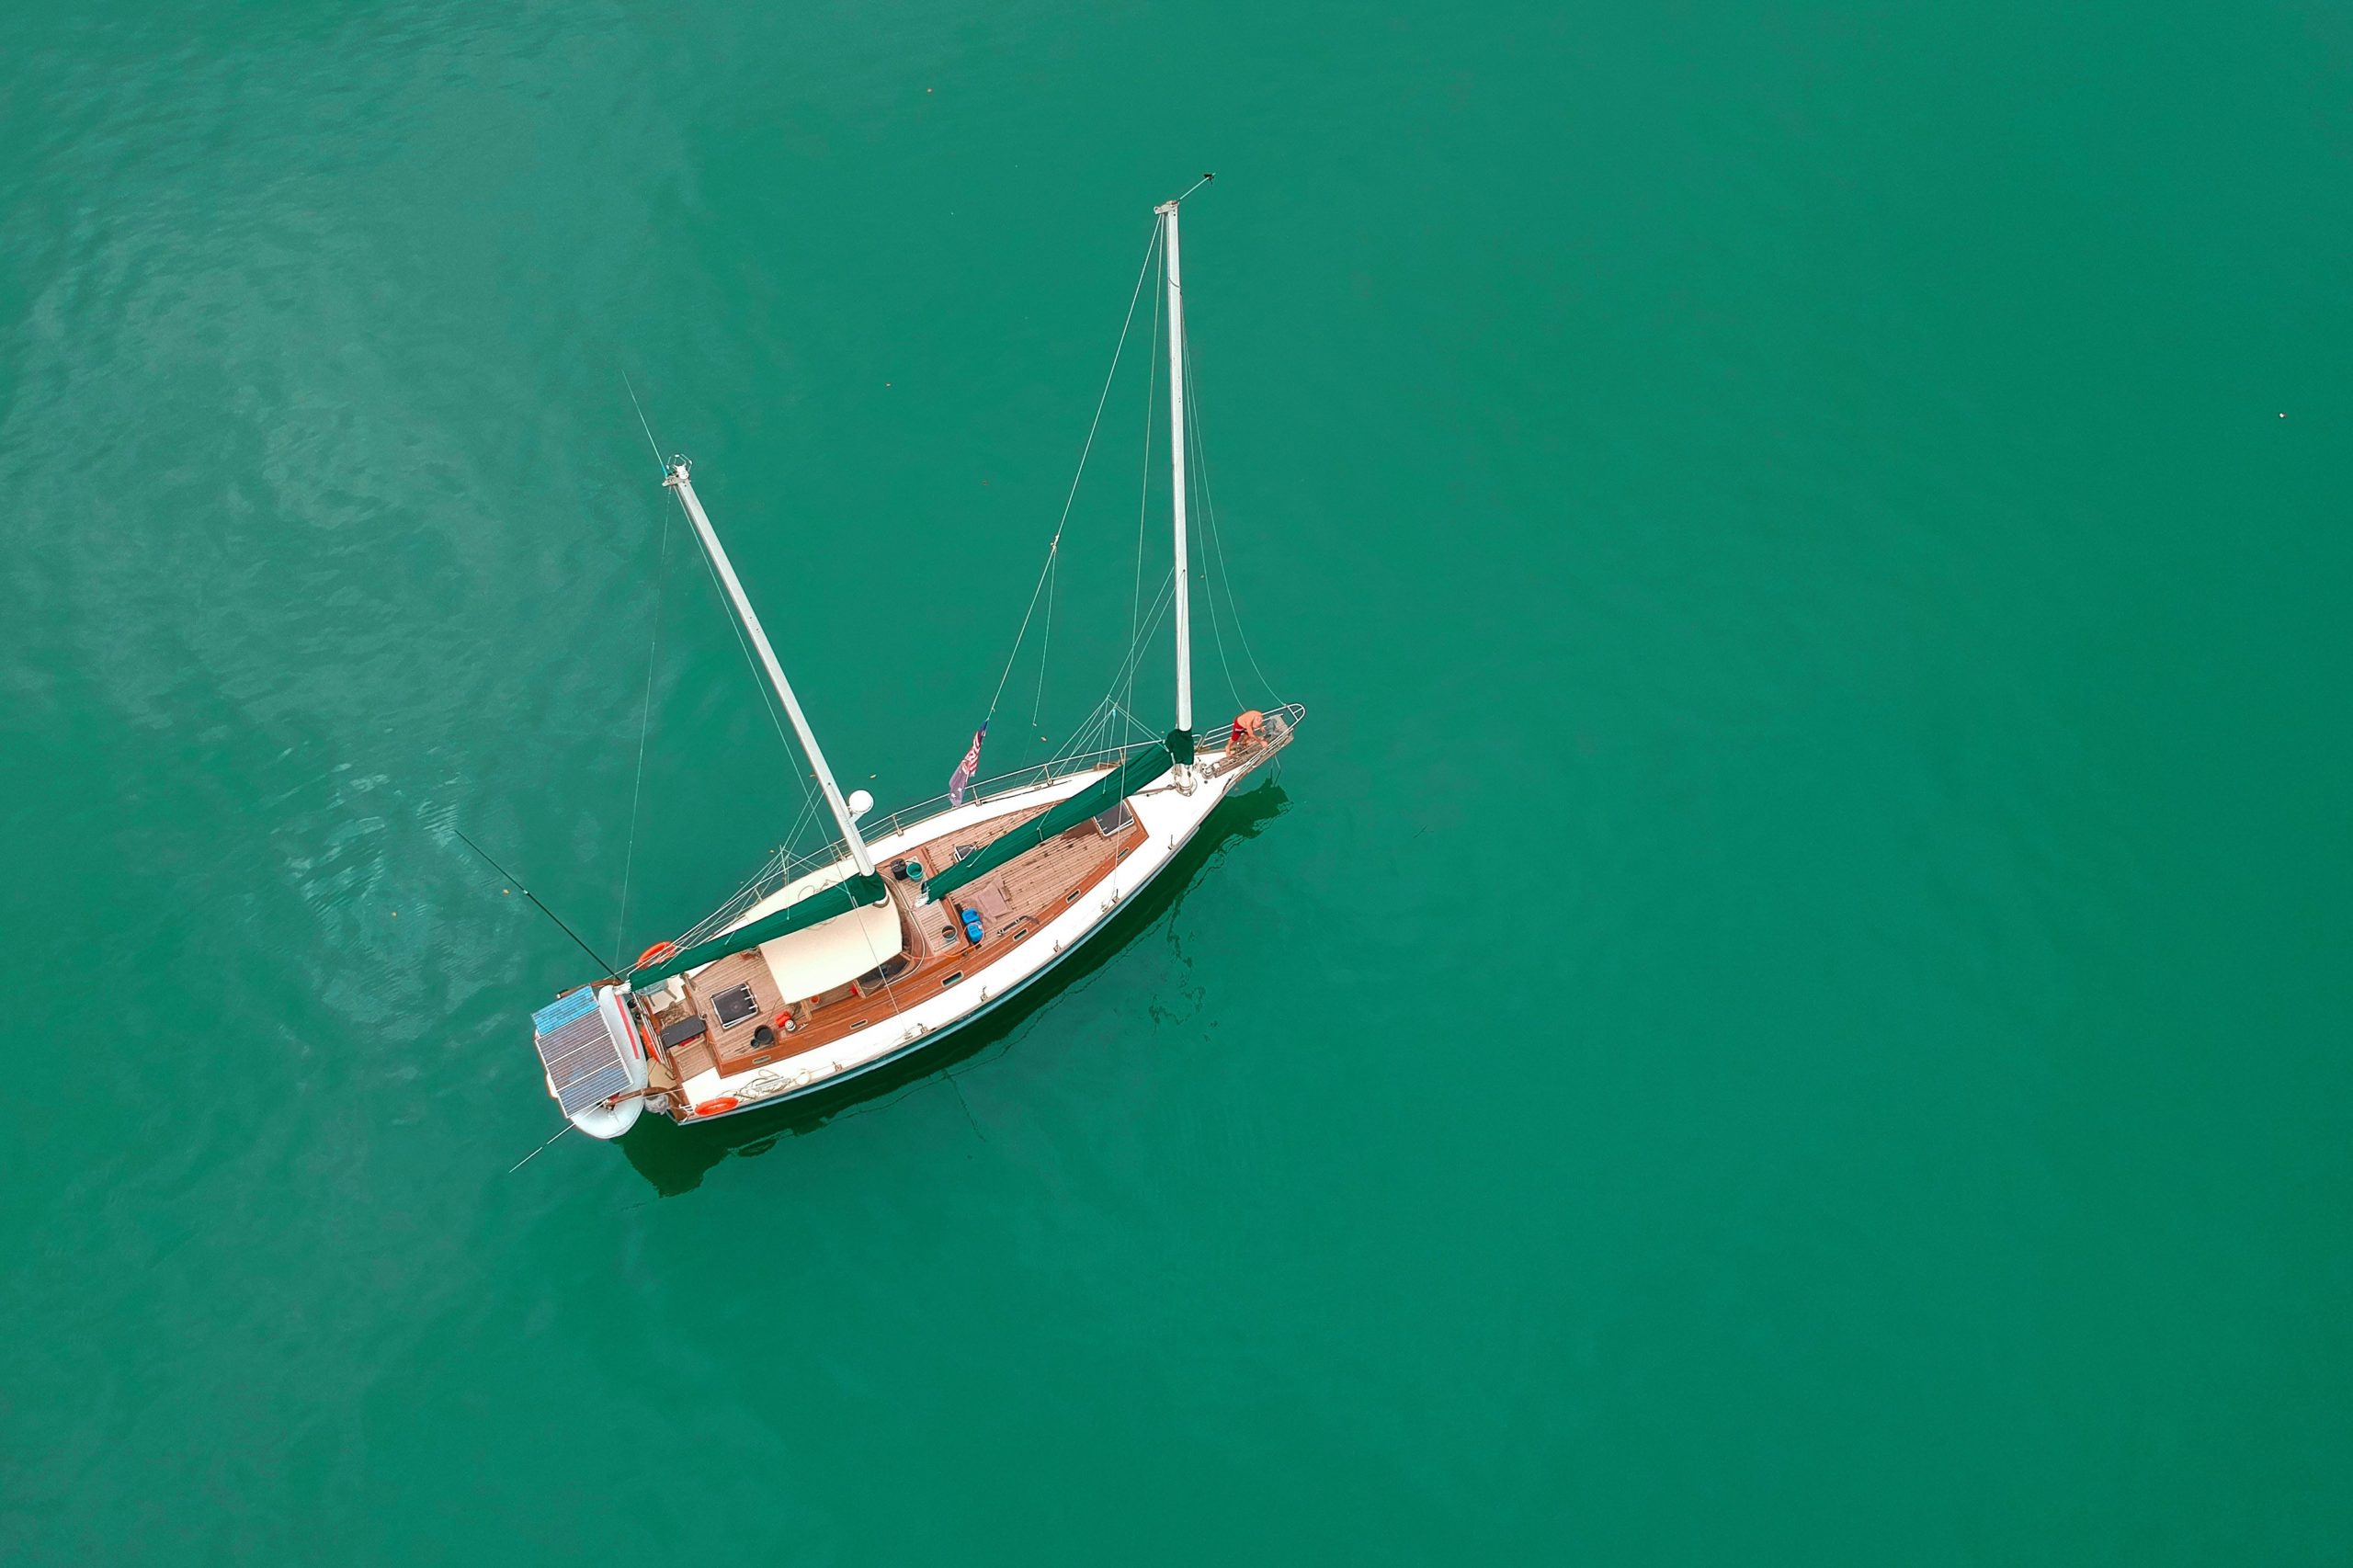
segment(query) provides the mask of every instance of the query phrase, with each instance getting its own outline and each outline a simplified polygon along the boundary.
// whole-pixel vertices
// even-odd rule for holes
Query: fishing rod
[[[515,877],[463,832],[453,827],[452,831],[463,843],[504,879],[517,887],[524,896],[585,952],[609,974],[617,976],[620,972],[618,966],[600,955]]]

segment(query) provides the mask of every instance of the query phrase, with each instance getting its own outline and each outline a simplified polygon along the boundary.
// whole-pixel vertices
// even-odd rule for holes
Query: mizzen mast
[[[858,872],[870,878],[876,874],[873,861],[827,762],[744,588],[691,484],[688,463],[676,458],[666,472],[664,485],[676,491],[690,522],[710,558],[746,632],[767,678],[779,698]]]

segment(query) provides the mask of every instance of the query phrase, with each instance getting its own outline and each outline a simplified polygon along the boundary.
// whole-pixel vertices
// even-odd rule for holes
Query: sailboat
[[[1187,359],[1177,198],[1154,208],[1167,320],[1175,693],[1173,724],[1162,737],[1070,756],[996,780],[974,780],[985,722],[941,799],[876,820],[866,790],[846,796],[680,458],[669,460],[664,473],[797,740],[839,841],[812,861],[779,855],[717,913],[677,939],[654,944],[629,969],[575,987],[533,1015],[533,1035],[549,1091],[573,1126],[598,1140],[621,1137],[649,1110],[689,1126],[743,1114],[830,1088],[941,1041],[1046,978],[1165,870],[1228,793],[1290,744],[1305,712],[1298,703],[1246,711],[1206,736],[1195,733],[1188,526]]]

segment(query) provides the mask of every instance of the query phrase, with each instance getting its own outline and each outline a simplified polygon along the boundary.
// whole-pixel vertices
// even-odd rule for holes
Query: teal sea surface
[[[0,1167],[0,1561],[12,1564],[1064,1563],[2326,1564],[2353,1557],[2353,9],[2341,5],[1318,5],[94,4],[20,7],[0,49],[0,802],[13,1091]],[[1183,249],[1204,458],[1197,668],[1204,728],[1279,697],[1311,710],[1278,775],[1228,802],[1176,871],[1040,995],[857,1093],[694,1131],[650,1123],[617,1147],[555,1133],[527,1020],[587,962],[455,836],[476,837],[601,951],[677,935],[748,876],[804,810],[794,765],[646,448],[683,451],[844,779],[892,806],[937,794],[987,707],[1057,523],[1161,201],[1207,170]],[[990,733],[991,769],[1063,745],[1108,687],[1167,547],[1145,293],[1059,560]],[[1170,717],[1165,623],[1133,697],[1145,722]]]

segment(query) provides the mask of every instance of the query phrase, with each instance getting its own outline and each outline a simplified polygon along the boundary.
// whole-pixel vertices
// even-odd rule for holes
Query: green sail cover
[[[926,894],[935,899],[971,882],[1063,832],[1103,812],[1167,771],[1171,762],[1165,747],[1154,744],[1130,756],[1095,784],[1004,835],[926,881]]]
[[[642,991],[677,973],[848,913],[860,906],[886,903],[890,894],[880,874],[853,877],[809,895],[754,923],[680,950],[666,959],[631,972],[629,980],[633,990]]]

